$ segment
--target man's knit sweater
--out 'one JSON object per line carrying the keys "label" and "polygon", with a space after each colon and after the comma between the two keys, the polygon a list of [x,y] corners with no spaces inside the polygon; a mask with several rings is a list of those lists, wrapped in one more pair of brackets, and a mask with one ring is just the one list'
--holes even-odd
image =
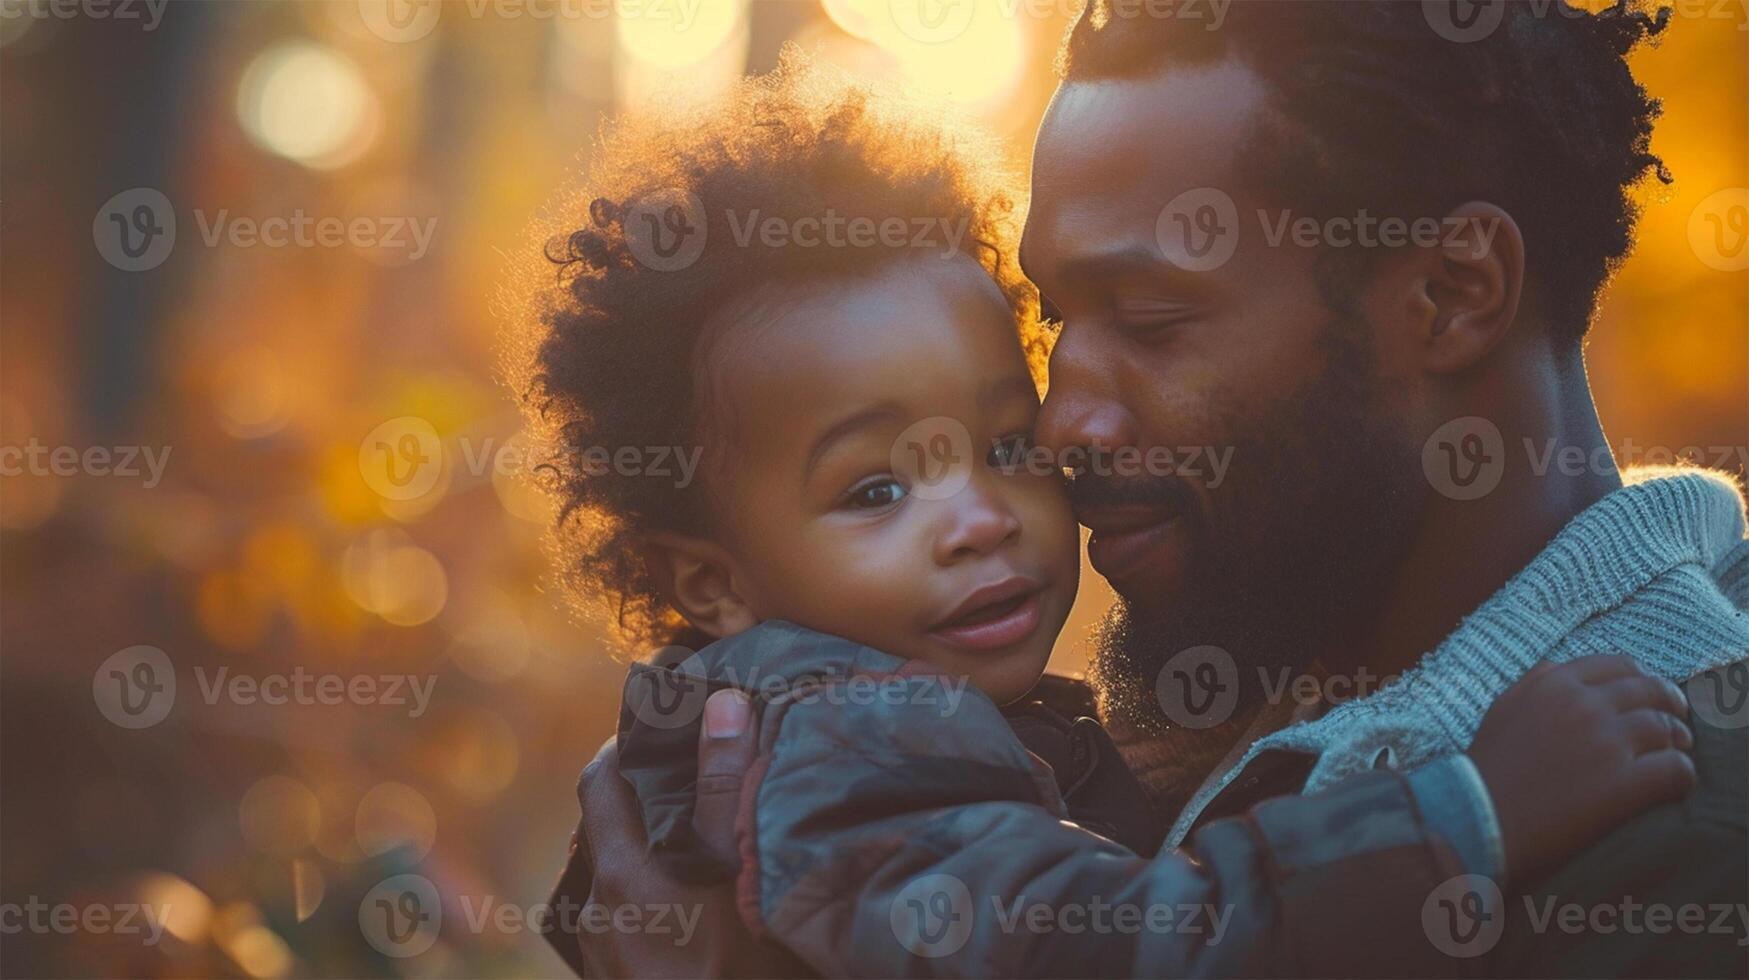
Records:
{"label": "man's knit sweater", "polygon": [[1316,719],[1292,725],[1259,739],[1224,776],[1205,785],[1180,815],[1167,843],[1180,844],[1208,802],[1261,752],[1282,748],[1318,756],[1304,790],[1314,792],[1351,773],[1372,768],[1386,749],[1395,767],[1406,770],[1466,749],[1487,709],[1513,682],[1541,660],[1560,662],[1595,653],[1627,654],[1650,673],[1677,681],[1749,657],[1749,557],[1742,492],[1730,477],[1705,470],[1645,469],[1624,474],[1625,485],[1577,515],[1536,557],[1399,681],[1372,695],[1342,704]]}

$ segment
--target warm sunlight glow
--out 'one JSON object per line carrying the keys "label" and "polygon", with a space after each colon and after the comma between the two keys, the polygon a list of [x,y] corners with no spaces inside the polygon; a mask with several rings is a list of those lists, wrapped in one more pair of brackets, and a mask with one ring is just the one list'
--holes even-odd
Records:
{"label": "warm sunlight glow", "polygon": [[616,93],[621,106],[634,106],[656,93],[705,97],[721,91],[744,73],[749,42],[747,0],[716,0],[704,4],[653,5],[647,8],[622,7],[615,21],[616,56],[613,67]]}
{"label": "warm sunlight glow", "polygon": [[994,107],[1015,90],[1025,58],[1026,38],[1017,6],[996,0],[979,0],[975,3],[943,3],[938,0],[824,0],[824,11],[834,23],[852,36],[872,42],[896,60],[906,82],[923,92],[980,110]]}
{"label": "warm sunlight glow", "polygon": [[327,46],[303,42],[287,42],[268,49],[254,59],[244,73],[237,95],[237,117],[253,141],[264,149],[317,169],[333,169],[355,159],[367,148],[375,133],[378,108],[375,96],[354,63]]}

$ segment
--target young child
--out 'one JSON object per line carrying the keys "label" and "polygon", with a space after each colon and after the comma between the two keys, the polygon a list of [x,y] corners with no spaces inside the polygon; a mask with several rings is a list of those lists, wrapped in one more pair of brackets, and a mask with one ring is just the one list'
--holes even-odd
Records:
{"label": "young child", "polygon": [[[1019,702],[1037,685],[1077,590],[1079,539],[1058,468],[1034,466],[1028,439],[1039,405],[1035,376],[1044,350],[1034,294],[1017,272],[1014,197],[992,175],[987,146],[807,67],[794,57],[699,114],[627,119],[611,130],[593,165],[586,220],[557,250],[562,289],[544,311],[527,387],[533,418],[563,446],[552,466],[573,587],[613,598],[621,624],[667,652],[631,670],[620,729],[619,767],[636,788],[651,847],[683,879],[735,875],[743,920],[827,975],[1190,975],[1379,967],[1384,950],[1443,962],[1420,928],[1423,905],[1442,882],[1466,872],[1497,880],[1562,859],[1626,814],[1683,790],[1618,761],[1632,754],[1617,712],[1682,709],[1662,682],[1622,684],[1612,712],[1562,712],[1594,688],[1637,673],[1614,659],[1536,671],[1490,712],[1472,752],[1407,773],[1366,773],[1321,796],[1271,799],[1243,819],[1210,823],[1182,849],[1157,853],[1163,825],[1099,726]],[[737,859],[713,854],[691,833],[699,716],[705,694],[725,686],[749,691],[761,707],[758,762],[746,777]],[[1226,909],[1221,929],[1121,928],[1090,946],[1061,930],[1030,929],[1002,912],[1079,905]],[[622,447],[700,447],[696,479],[677,479],[613,461]],[[1537,780],[1563,787],[1559,807],[1542,802]],[[1554,717],[1586,719],[1556,732]]]}

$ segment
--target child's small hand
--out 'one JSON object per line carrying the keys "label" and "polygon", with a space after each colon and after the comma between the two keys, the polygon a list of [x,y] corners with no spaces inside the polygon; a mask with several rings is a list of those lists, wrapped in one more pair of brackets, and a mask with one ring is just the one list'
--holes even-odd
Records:
{"label": "child's small hand", "polygon": [[1508,871],[1513,880],[1527,881],[1537,872],[1560,864],[1631,816],[1654,805],[1684,797],[1696,783],[1696,771],[1688,753],[1693,744],[1684,696],[1674,683],[1647,675],[1628,657],[1599,654],[1559,665],[1539,664],[1503,694],[1486,714],[1468,752],[1490,792],[1500,825]]}

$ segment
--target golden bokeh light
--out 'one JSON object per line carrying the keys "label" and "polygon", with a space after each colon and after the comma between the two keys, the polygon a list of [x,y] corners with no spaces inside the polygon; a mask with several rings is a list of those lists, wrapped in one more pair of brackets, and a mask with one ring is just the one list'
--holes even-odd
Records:
{"label": "golden bokeh light", "polygon": [[355,832],[359,846],[366,856],[375,856],[405,847],[407,860],[419,860],[429,852],[438,837],[435,811],[425,796],[416,789],[403,783],[390,781],[377,784],[360,798],[355,815]]}
{"label": "golden bokeh light", "polygon": [[613,24],[617,57],[613,60],[613,79],[619,106],[637,106],[658,95],[667,98],[706,98],[725,89],[744,73],[750,39],[746,0],[714,0],[695,5],[689,13],[685,4],[674,5],[622,6]]}
{"label": "golden bokeh light", "polygon": [[276,354],[264,347],[252,346],[232,352],[222,360],[215,371],[214,400],[221,427],[229,434],[242,439],[259,438],[279,431],[289,419],[287,380]]}
{"label": "golden bokeh light", "polygon": [[286,856],[301,852],[314,841],[320,826],[320,807],[314,794],[302,783],[288,776],[276,775],[257,780],[244,794],[238,808],[240,828],[244,838],[250,845],[265,853]]}
{"label": "golden bokeh light", "polygon": [[292,876],[296,921],[301,922],[308,920],[320,906],[326,893],[326,879],[317,863],[300,858],[293,861],[292,868]]}
{"label": "golden bokeh light", "polygon": [[354,63],[328,46],[302,41],[278,43],[259,54],[247,67],[238,86],[236,109],[239,120],[251,139],[263,149],[314,168],[333,169],[353,161],[369,147],[380,121],[377,99]]}
{"label": "golden bokeh light", "polygon": [[489,710],[462,706],[443,712],[433,737],[424,747],[428,762],[453,790],[465,798],[483,805],[504,790],[516,776],[520,761],[520,742],[514,730],[497,714]]}
{"label": "golden bokeh light", "polygon": [[530,637],[527,625],[509,596],[496,590],[487,590],[486,594],[478,598],[449,648],[449,657],[465,672],[476,679],[488,682],[500,682],[522,674],[530,659]]}
{"label": "golden bokeh light", "polygon": [[246,975],[259,978],[275,978],[290,975],[295,965],[295,958],[286,943],[264,923],[259,909],[250,902],[239,901],[226,904],[214,918],[213,939]]}
{"label": "golden bokeh light", "polygon": [[[1051,64],[1079,0],[334,0],[328,3],[170,3],[162,32],[114,17],[0,16],[6,157],[21,180],[3,209],[9,254],[0,378],[0,448],[137,449],[167,460],[159,481],[80,472],[0,471],[0,528],[6,547],[5,645],[14,695],[5,818],[19,837],[6,878],[22,894],[134,899],[166,912],[163,943],[113,949],[89,936],[33,936],[6,949],[9,974],[119,976],[546,976],[563,969],[536,932],[469,931],[447,918],[438,944],[414,958],[377,957],[359,934],[358,898],[390,875],[423,874],[445,894],[544,898],[577,818],[576,774],[615,731],[626,662],[650,652],[614,632],[611,601],[569,593],[551,497],[539,490],[518,400],[532,392],[500,369],[536,341],[519,335],[559,268],[542,253],[591,221],[588,173],[614,115],[650,109],[656,95],[698,100],[776,64],[786,44],[875,89],[907,89],[994,134],[1006,170],[1022,174],[1056,81]],[[1748,451],[1749,127],[1749,54],[1742,16],[1709,16],[1693,3],[1629,63],[1662,109],[1651,143],[1677,181],[1642,185],[1635,247],[1609,286],[1587,344],[1586,367],[1610,443]],[[155,728],[125,732],[92,707],[93,670],[116,651],[142,644],[163,649],[176,679],[174,710]],[[174,247],[162,265],[132,272],[105,251],[103,212],[131,188],[158,191],[174,209]],[[386,695],[397,678],[435,694],[423,709],[350,694],[338,702],[266,703],[262,682],[299,672]],[[1087,564],[1050,669],[1085,669],[1092,630],[1116,597]],[[262,242],[265,221],[299,215],[375,228],[331,245]],[[435,435],[412,445],[378,430],[401,417],[422,420]],[[604,525],[584,519],[558,533],[588,533]],[[416,250],[412,222],[434,229]]]}
{"label": "golden bokeh light", "polygon": [[193,944],[205,939],[212,924],[213,904],[205,892],[185,879],[166,872],[152,872],[142,876],[137,883],[136,893],[142,906],[162,911],[165,931],[184,943]]}
{"label": "golden bokeh light", "polygon": [[430,620],[442,610],[448,598],[448,580],[441,563],[433,553],[412,543],[405,533],[392,529],[378,529],[360,537],[347,547],[341,562],[342,582],[347,595],[362,608],[398,626],[415,626]]}
{"label": "golden bokeh light", "polygon": [[850,35],[876,46],[894,59],[905,84],[924,95],[947,100],[980,112],[990,112],[999,106],[1017,89],[1028,54],[1027,20],[1019,15],[1020,6],[996,0],[942,4],[931,0],[919,3],[896,0],[824,0],[824,10],[833,23]]}

